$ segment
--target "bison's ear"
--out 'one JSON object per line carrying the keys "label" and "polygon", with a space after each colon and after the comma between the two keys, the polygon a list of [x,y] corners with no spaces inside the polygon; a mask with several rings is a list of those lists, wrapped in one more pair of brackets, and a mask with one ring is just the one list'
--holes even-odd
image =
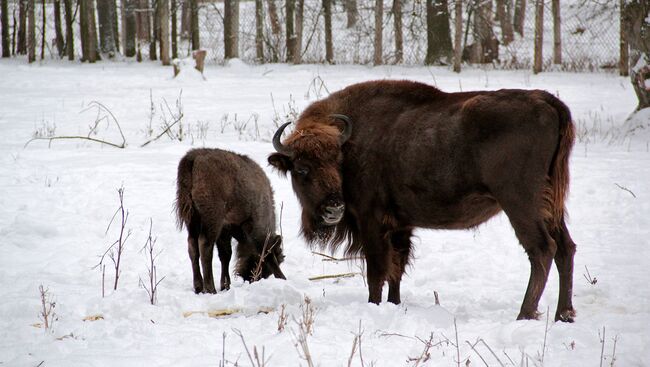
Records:
{"label": "bison's ear", "polygon": [[285,175],[287,171],[291,170],[292,166],[293,166],[290,158],[283,154],[279,153],[274,153],[268,156],[268,160],[269,164],[276,168],[280,172]]}

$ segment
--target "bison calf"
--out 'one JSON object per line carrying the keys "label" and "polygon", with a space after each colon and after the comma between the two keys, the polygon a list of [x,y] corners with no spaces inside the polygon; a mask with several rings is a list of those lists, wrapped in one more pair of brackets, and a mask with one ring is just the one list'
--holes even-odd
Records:
{"label": "bison calf", "polygon": [[[212,271],[213,246],[216,240],[221,267],[221,291],[230,287],[229,264],[232,254],[231,241],[233,237],[238,241],[236,273],[248,281],[254,281],[262,277],[266,278],[272,274],[277,278],[285,279],[279,265],[284,259],[281,236],[275,234],[275,214],[272,190],[268,178],[260,167],[248,157],[219,149],[195,149],[188,152],[181,160],[178,167],[176,210],[179,229],[185,226],[188,231],[188,250],[192,265],[194,288],[195,292],[216,293]],[[199,261],[203,271],[202,277]]]}

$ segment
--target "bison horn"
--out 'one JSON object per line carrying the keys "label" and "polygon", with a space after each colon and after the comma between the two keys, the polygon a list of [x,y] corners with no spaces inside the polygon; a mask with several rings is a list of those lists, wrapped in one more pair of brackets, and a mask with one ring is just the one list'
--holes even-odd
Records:
{"label": "bison horn", "polygon": [[292,122],[288,122],[280,126],[274,135],[273,140],[272,138],[274,148],[277,152],[290,157],[293,155],[293,151],[289,148],[283,145],[280,140],[284,129]]}
{"label": "bison horn", "polygon": [[340,114],[333,114],[329,117],[342,120],[345,124],[345,128],[341,134],[340,143],[342,146],[350,137],[352,133],[352,124],[351,120],[348,116]]}

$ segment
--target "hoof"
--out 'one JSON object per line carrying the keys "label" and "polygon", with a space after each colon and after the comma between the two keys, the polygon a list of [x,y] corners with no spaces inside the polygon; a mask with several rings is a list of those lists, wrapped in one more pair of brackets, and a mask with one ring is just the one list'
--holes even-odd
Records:
{"label": "hoof", "polygon": [[576,313],[574,309],[572,308],[570,309],[566,309],[560,312],[559,309],[556,314],[555,319],[555,321],[558,321],[572,323],[576,320],[573,319],[576,317]]}
{"label": "hoof", "polygon": [[521,311],[517,318],[517,320],[539,320],[541,313],[536,310],[527,312]]}
{"label": "hoof", "polygon": [[203,293],[203,288],[202,286],[198,287],[195,286],[194,289],[194,293],[197,294]]}

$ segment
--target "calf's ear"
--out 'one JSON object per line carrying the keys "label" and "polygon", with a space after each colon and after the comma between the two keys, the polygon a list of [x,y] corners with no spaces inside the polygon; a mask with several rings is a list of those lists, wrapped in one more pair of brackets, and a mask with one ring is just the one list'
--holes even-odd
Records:
{"label": "calf's ear", "polygon": [[268,163],[280,172],[284,174],[292,168],[292,163],[289,157],[283,154],[279,153],[272,153],[268,158]]}

